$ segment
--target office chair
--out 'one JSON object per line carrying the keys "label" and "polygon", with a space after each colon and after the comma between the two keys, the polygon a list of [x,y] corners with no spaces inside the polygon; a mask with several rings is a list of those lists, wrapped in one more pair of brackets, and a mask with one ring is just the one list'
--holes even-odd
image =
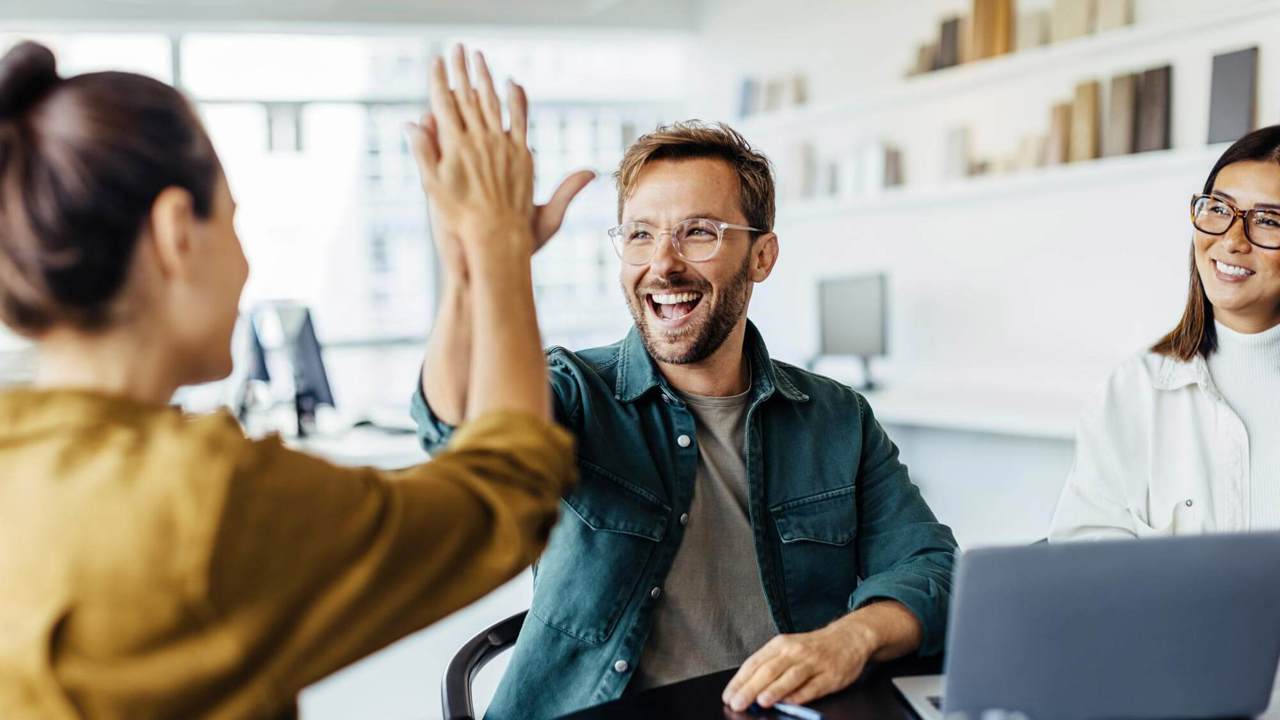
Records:
{"label": "office chair", "polygon": [[475,677],[486,664],[505,650],[515,644],[527,614],[526,610],[502,620],[469,640],[454,656],[447,667],[441,689],[444,720],[474,720],[474,713],[472,693],[472,683]]}

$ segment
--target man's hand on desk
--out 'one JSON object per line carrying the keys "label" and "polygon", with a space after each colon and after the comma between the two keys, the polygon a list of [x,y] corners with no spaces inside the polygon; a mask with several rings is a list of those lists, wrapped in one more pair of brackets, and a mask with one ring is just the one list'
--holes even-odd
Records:
{"label": "man's hand on desk", "polygon": [[907,654],[919,646],[921,634],[919,623],[903,605],[894,601],[885,601],[867,605],[814,632],[777,635],[746,661],[729,683],[721,697],[734,711],[743,712],[754,702],[767,709],[778,702],[801,704],[842,690],[857,680],[870,660],[884,661]]}

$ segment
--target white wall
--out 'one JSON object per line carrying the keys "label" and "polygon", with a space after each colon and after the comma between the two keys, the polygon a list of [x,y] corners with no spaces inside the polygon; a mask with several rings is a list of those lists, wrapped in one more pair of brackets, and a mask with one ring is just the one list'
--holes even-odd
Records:
{"label": "white wall", "polygon": [[[709,0],[705,5],[692,116],[730,120],[774,160],[782,177],[793,175],[797,145],[811,142],[822,161],[842,159],[864,142],[891,142],[903,149],[907,187],[865,199],[798,201],[783,187],[776,226],[783,250],[775,275],[758,289],[750,310],[776,356],[801,362],[817,349],[815,279],[854,272],[884,271],[890,274],[890,356],[877,367],[891,389],[879,407],[934,509],[954,525],[963,544],[1028,540],[1045,535],[1049,514],[1070,462],[1069,431],[1056,438],[1018,436],[1018,418],[1054,404],[1067,427],[1084,400],[1122,358],[1149,345],[1177,322],[1185,297],[1190,230],[1186,206],[1223,147],[1206,147],[1211,58],[1217,53],[1260,44],[1259,124],[1280,123],[1280,39],[1280,1],[1137,0],[1137,26],[1075,43],[903,80],[918,45],[936,36],[939,19],[970,7],[964,0],[800,0],[783,4],[761,0]],[[1047,131],[1050,104],[1070,99],[1078,81],[1109,80],[1111,75],[1173,64],[1173,150],[1017,175],[947,181],[943,172],[947,132],[956,125],[969,127],[979,156],[1012,151],[1025,133]],[[1007,432],[895,420],[891,392],[915,388],[919,404],[945,392],[964,409],[1012,418]],[[736,121],[742,77],[782,77],[805,73],[811,96],[807,107]]]}
{"label": "white wall", "polygon": [[[1176,321],[1184,295],[1189,229],[1184,208],[1222,148],[1203,151],[1207,127],[1210,59],[1214,52],[1262,43],[1260,122],[1280,122],[1280,93],[1266,90],[1280,75],[1280,41],[1267,38],[1261,23],[1147,40],[1132,49],[1123,44],[1063,63],[1048,62],[994,77],[973,65],[973,81],[955,82],[923,78],[901,104],[892,100],[914,46],[934,33],[938,17],[967,5],[953,0],[771,3],[708,2],[704,32],[719,42],[704,42],[696,114],[711,118],[734,118],[741,77],[807,72],[812,95],[810,112],[735,122],[786,171],[789,150],[799,142],[813,142],[822,157],[836,157],[860,142],[886,140],[904,148],[908,189],[879,200],[820,205],[781,201],[777,227],[784,248],[777,273],[761,289],[752,307],[776,354],[802,359],[816,347],[812,279],[861,269],[891,272],[893,370],[998,378],[1023,377],[1039,383],[1067,374],[1072,388],[1098,381],[1107,368],[1152,340]],[[1174,155],[1146,156],[1049,171],[1037,179],[989,178],[948,186],[941,178],[946,131],[953,126],[970,126],[978,153],[1012,150],[1023,133],[1046,130],[1050,103],[1069,98],[1076,82],[1172,62],[1174,66]],[[1204,3],[1139,2],[1139,16],[1157,24],[1189,12],[1204,12]],[[1257,4],[1239,0],[1214,4],[1214,12]]]}

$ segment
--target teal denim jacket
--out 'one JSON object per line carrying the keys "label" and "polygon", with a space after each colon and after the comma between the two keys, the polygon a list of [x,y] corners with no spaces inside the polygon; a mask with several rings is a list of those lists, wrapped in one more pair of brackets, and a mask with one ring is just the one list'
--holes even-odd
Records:
{"label": "teal denim jacket", "polygon": [[[547,352],[557,420],[577,435],[580,483],[563,501],[561,518],[536,568],[532,605],[505,675],[486,716],[492,720],[521,720],[553,717],[621,697],[637,666],[665,580],[684,532],[681,517],[690,507],[699,455],[694,416],[659,373],[635,328],[619,343],[576,353],[557,347]],[[836,381],[770,359],[756,328],[749,323],[745,345],[753,377],[746,433],[749,513],[755,533],[755,558],[774,622],[781,633],[809,632],[877,598],[898,600],[920,620],[923,630],[922,656],[939,653],[943,646],[956,542],[950,529],[935,519],[864,398]],[[453,430],[433,416],[419,388],[412,405],[424,447],[430,452],[446,444]]]}

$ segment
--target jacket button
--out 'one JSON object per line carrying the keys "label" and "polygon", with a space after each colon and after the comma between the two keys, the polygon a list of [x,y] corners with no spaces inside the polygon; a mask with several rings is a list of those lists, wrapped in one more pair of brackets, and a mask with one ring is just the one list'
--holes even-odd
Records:
{"label": "jacket button", "polygon": [[629,664],[624,660],[619,660],[614,663],[613,668],[617,673],[623,673],[627,672],[629,668]]}
{"label": "jacket button", "polygon": [[687,448],[692,444],[691,438],[687,435],[683,434],[677,437],[677,444],[682,448]]}
{"label": "jacket button", "polygon": [[687,526],[689,519],[689,513],[682,513],[679,518],[679,521],[682,526]]}
{"label": "jacket button", "polygon": [[662,592],[661,588],[656,586],[651,589],[649,594],[651,598],[656,600],[661,596]]}

